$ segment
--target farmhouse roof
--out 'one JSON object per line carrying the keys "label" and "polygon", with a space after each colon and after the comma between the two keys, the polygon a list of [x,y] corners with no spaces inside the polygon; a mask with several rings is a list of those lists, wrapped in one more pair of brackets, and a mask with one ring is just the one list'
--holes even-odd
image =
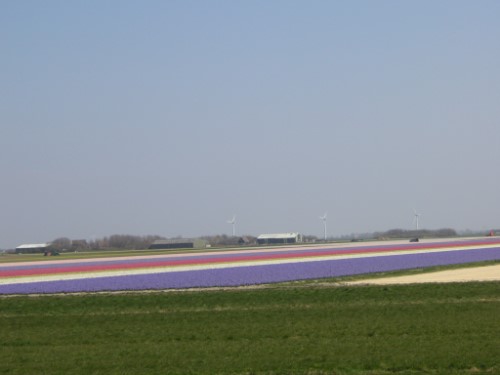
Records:
{"label": "farmhouse roof", "polygon": [[50,246],[50,243],[45,243],[41,244],[24,244],[17,247],[15,248],[18,249],[28,249],[41,248],[45,248]]}
{"label": "farmhouse roof", "polygon": [[290,233],[286,233],[268,234],[262,234],[257,237],[259,239],[277,239],[296,238],[300,234],[296,232],[288,232]]}

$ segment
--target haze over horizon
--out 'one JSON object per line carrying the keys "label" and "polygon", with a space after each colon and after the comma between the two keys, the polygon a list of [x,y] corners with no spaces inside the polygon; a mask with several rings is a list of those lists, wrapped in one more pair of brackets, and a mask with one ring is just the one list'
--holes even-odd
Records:
{"label": "haze over horizon", "polygon": [[500,175],[497,171],[500,158],[500,30],[498,1],[333,1],[155,1],[5,1],[0,6],[0,177],[0,249],[59,238],[89,239],[118,234],[196,237],[233,232],[228,220],[237,215],[237,235],[295,231],[323,237],[323,223],[319,217],[328,211],[328,236],[413,228],[413,209],[419,211],[421,229],[489,230],[500,227]]}

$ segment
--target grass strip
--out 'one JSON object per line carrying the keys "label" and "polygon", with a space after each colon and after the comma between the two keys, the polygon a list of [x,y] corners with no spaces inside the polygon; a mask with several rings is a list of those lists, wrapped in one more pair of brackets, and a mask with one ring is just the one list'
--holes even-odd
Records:
{"label": "grass strip", "polygon": [[76,296],[12,297],[0,299],[0,374],[302,374],[391,374],[442,373],[459,374],[500,372],[498,349],[500,345],[500,282],[428,285],[332,287],[288,287],[276,286],[263,289],[170,292],[164,293],[99,294]]}

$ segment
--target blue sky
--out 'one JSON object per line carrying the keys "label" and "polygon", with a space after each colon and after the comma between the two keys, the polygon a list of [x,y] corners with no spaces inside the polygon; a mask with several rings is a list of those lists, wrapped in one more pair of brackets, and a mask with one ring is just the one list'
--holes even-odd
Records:
{"label": "blue sky", "polygon": [[324,228],[319,216],[328,211],[328,235],[338,235],[412,227],[414,207],[419,211],[421,228],[487,229],[500,227],[500,173],[500,48],[500,1],[142,1],[6,1],[0,3],[0,248],[11,248],[23,243],[49,241],[62,236],[83,240],[115,234],[190,236],[232,233],[227,220],[237,215],[237,235],[294,231],[322,236]]}

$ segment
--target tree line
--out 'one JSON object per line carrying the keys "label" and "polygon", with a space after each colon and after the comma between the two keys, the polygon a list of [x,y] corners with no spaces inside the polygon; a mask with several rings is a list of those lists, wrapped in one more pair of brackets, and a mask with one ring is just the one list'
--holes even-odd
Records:
{"label": "tree line", "polygon": [[[102,238],[90,240],[72,240],[66,237],[61,237],[56,239],[51,242],[54,249],[62,251],[108,250],[111,249],[136,250],[146,249],[157,240],[165,240],[168,238],[157,235],[147,235],[143,236],[120,234],[109,235]],[[363,239],[389,239],[420,238],[439,238],[454,237],[459,236],[454,229],[446,228],[435,230],[428,230],[424,229],[418,230],[392,229],[382,232],[369,233],[361,235],[344,236],[337,238],[330,237],[329,240],[344,240],[348,237]],[[246,245],[255,245],[257,242],[255,236],[249,235],[235,237],[223,234],[198,237],[207,241],[210,245],[216,247]],[[311,235],[303,236],[305,242],[318,242],[318,237]],[[177,239],[182,237],[174,237]]]}
{"label": "tree line", "polygon": [[[159,235],[149,235],[143,236],[131,235],[116,234],[102,238],[90,240],[72,240],[66,237],[61,237],[57,238],[51,242],[51,247],[56,250],[61,251],[75,251],[98,250],[123,249],[124,250],[138,250],[147,249],[157,240],[167,240],[167,238]],[[256,237],[252,236],[240,236],[234,237],[223,234],[219,235],[203,236],[198,238],[206,240],[212,246],[226,246],[249,245],[256,244]],[[173,239],[179,239],[183,237],[174,237]]]}
{"label": "tree line", "polygon": [[379,239],[388,239],[411,238],[440,238],[455,237],[458,235],[456,231],[450,228],[445,228],[441,229],[433,230],[421,229],[417,230],[397,229],[393,229],[383,232],[378,232],[374,233],[373,237]]}
{"label": "tree line", "polygon": [[96,250],[119,249],[129,250],[142,249],[147,249],[155,240],[165,239],[165,237],[154,235],[139,236],[135,235],[130,235],[114,234],[116,235],[107,236],[102,238],[90,240],[72,240],[66,237],[61,237],[56,239],[51,242],[52,246],[51,247],[57,250],[64,251],[75,251]]}

